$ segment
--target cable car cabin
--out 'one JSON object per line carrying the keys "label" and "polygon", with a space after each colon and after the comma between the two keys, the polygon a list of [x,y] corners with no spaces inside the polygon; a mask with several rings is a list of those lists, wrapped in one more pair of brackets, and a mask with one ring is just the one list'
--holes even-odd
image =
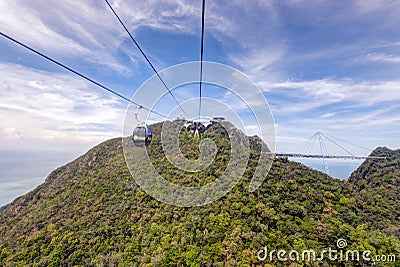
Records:
{"label": "cable car cabin", "polygon": [[146,146],[150,145],[152,138],[152,132],[149,126],[145,125],[138,125],[133,131],[132,138],[135,146]]}
{"label": "cable car cabin", "polygon": [[188,131],[196,132],[200,133],[204,133],[208,127],[210,125],[207,125],[207,128],[203,123],[199,122],[194,122],[186,124],[184,126],[187,130]]}
{"label": "cable car cabin", "polygon": [[201,123],[197,123],[197,129],[199,133],[204,133],[206,129],[206,127]]}

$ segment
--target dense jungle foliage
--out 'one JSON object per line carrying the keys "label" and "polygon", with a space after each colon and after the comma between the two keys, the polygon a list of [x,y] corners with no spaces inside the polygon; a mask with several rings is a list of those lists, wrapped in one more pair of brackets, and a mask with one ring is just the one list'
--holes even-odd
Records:
{"label": "dense jungle foliage", "polygon": [[[341,237],[348,242],[346,249],[372,251],[372,255],[394,255],[400,260],[400,152],[382,148],[375,149],[373,155],[387,155],[387,160],[367,160],[352,175],[348,181],[331,178],[327,175],[286,159],[275,159],[272,167],[261,187],[253,193],[249,192],[248,187],[259,158],[260,138],[249,137],[251,152],[246,172],[240,181],[226,196],[208,205],[188,208],[170,206],[153,199],[137,186],[126,165],[122,149],[122,139],[118,138],[107,141],[95,147],[74,161],[53,171],[42,185],[3,208],[0,214],[0,266],[275,266],[357,266],[371,263],[305,260],[281,262],[276,259],[261,261],[257,258],[257,252],[266,246],[270,249],[298,250],[336,248],[336,241]],[[230,140],[225,131],[217,126],[203,136],[214,140],[218,149],[215,161],[204,172],[192,173],[184,172],[170,165],[161,148],[159,135],[162,124],[156,124],[152,126],[154,136],[153,141],[148,150],[151,158],[158,171],[172,182],[190,186],[208,183],[224,171],[229,160]],[[185,132],[181,132],[180,148],[188,159],[199,157],[198,139]],[[382,263],[382,266],[400,266],[397,261]]]}

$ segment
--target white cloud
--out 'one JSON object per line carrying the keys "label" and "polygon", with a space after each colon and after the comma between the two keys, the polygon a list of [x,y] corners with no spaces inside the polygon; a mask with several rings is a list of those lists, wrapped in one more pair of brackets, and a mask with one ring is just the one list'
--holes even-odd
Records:
{"label": "white cloud", "polygon": [[[15,1],[1,1],[0,6],[0,30],[5,33],[51,56],[58,58],[78,59],[87,63],[109,68],[120,73],[128,75],[132,72],[124,63],[119,61],[115,55],[119,52],[125,53],[133,63],[144,60],[132,42],[124,43],[129,37],[112,13],[104,1],[89,0],[85,1],[63,1],[59,0],[48,2],[37,0],[27,1],[17,0]],[[139,29],[148,28],[180,34],[199,35],[201,24],[201,2],[197,4],[189,1],[175,0],[166,2],[159,0],[153,1],[110,1],[129,30],[134,36]],[[207,34],[211,34],[221,42],[229,50],[238,46],[245,49],[254,48],[259,49],[263,46],[257,42],[260,36],[264,36],[273,30],[264,24],[266,18],[258,18],[254,20],[259,26],[257,30],[245,28],[254,24],[252,14],[256,11],[264,10],[271,12],[271,2],[261,1],[255,1],[250,4],[244,1],[226,2],[223,9],[220,2],[208,1],[206,7],[206,26]],[[151,58],[151,52],[144,47],[147,55]],[[243,32],[249,33],[249,30],[253,30],[253,34],[243,34]],[[258,51],[263,53],[266,60],[267,54],[262,51]],[[245,19],[238,22],[238,17]],[[235,49],[230,52],[234,53]]]}
{"label": "white cloud", "polygon": [[269,95],[278,94],[283,98],[289,101],[283,106],[278,107],[278,112],[301,112],[335,103],[339,104],[347,101],[355,107],[361,107],[370,106],[389,101],[400,101],[400,81],[370,82],[356,82],[350,79],[343,79],[339,80],[329,79],[320,79],[322,80],[300,81],[289,81],[277,83],[265,82],[260,83],[260,87],[264,89]]}
{"label": "white cloud", "polygon": [[278,151],[290,151],[300,143],[295,137],[308,137],[317,131],[327,132],[352,142],[369,147],[384,145],[395,147],[399,147],[398,140],[392,137],[400,135],[400,117],[398,116],[400,109],[400,81],[368,82],[370,81],[357,82],[351,79],[327,79],[300,81],[289,81],[277,83],[269,82],[263,82],[261,88],[266,88],[266,96],[271,104],[274,115],[278,120],[277,127],[277,141]]}
{"label": "white cloud", "polygon": [[380,11],[393,11],[393,9],[395,9],[399,7],[399,2],[395,0],[366,0],[362,1],[354,1],[353,3],[355,7],[355,10],[362,14],[375,12]]}
{"label": "white cloud", "polygon": [[[249,103],[245,102],[246,99],[245,96],[240,96],[238,97],[237,95],[229,91],[227,91],[224,95],[222,99],[220,99],[221,102],[227,105],[233,110],[237,113],[241,111],[247,110],[252,107],[250,106],[249,108]],[[241,98],[240,97],[244,97],[244,100]]]}
{"label": "white cloud", "polygon": [[45,72],[27,68],[19,65],[5,64],[0,64],[0,75],[2,79],[0,86],[0,128],[5,129],[2,137],[10,142],[17,141],[21,138],[23,133],[24,139],[35,140],[39,142],[49,140],[57,142],[70,142],[74,143],[87,142],[96,142],[120,135],[125,108],[123,104],[114,97],[101,94],[98,88],[94,88],[84,81],[70,75]]}
{"label": "white cloud", "polygon": [[396,63],[400,63],[400,56],[392,55],[393,54],[375,53],[370,53],[365,57],[365,61],[380,62]]}
{"label": "white cloud", "polygon": [[7,139],[16,140],[17,140],[23,137],[23,132],[14,127],[5,127],[3,130],[3,138]]}
{"label": "white cloud", "polygon": [[[78,56],[81,61],[106,67],[123,74],[128,74],[132,71],[115,57],[119,49],[125,50],[123,42],[129,38],[104,1],[91,0],[87,1],[44,1],[36,0],[29,1],[17,0],[15,1],[0,1],[0,30],[5,33],[27,44],[52,56],[76,59]],[[135,31],[143,27],[147,27],[162,30],[184,33],[198,33],[200,25],[199,21],[201,5],[196,6],[186,2],[178,0],[169,2],[161,1],[117,1],[113,3],[117,12],[133,35],[135,35]],[[128,54],[132,61],[144,60],[132,43]],[[220,21],[214,25],[221,25]]]}
{"label": "white cloud", "polygon": [[284,45],[277,45],[275,46],[270,46],[263,48],[255,49],[245,52],[241,55],[232,55],[231,60],[236,64],[241,67],[242,70],[253,79],[259,80],[264,77],[268,77],[268,80],[272,80],[276,79],[277,74],[273,67],[275,63],[282,59],[285,55],[285,49]]}
{"label": "white cloud", "polygon": [[[344,3],[328,1],[319,1],[310,5],[310,1],[292,0],[283,1],[236,0],[223,2],[207,1],[206,20],[206,32],[213,35],[220,41],[229,58],[264,89],[276,113],[289,115],[335,104],[337,110],[327,109],[325,113],[316,115],[322,120],[341,120],[335,122],[348,123],[342,116],[342,104],[346,102],[346,108],[357,110],[361,107],[372,107],[369,111],[354,116],[353,123],[397,124],[396,116],[383,118],[380,114],[372,116],[378,105],[388,101],[400,100],[399,81],[372,82],[367,80],[361,83],[351,79],[329,78],[320,78],[278,82],[286,79],[291,63],[338,57],[342,54],[364,54],[366,42],[376,44],[375,40],[343,39],[343,43],[337,43],[301,50],[302,41],[292,36],[293,32],[284,26],[286,22],[294,23],[301,22],[306,36],[314,30],[328,30],[332,27],[343,29],[344,36],[356,36],[360,33],[370,36],[354,22],[371,24],[375,19],[390,14],[381,22],[385,29],[398,20],[391,15],[399,12],[398,1],[354,1],[346,5],[346,9],[340,8]],[[0,30],[58,56],[81,60],[124,73],[132,71],[116,59],[116,50],[126,51],[132,61],[142,60],[135,49],[127,50],[124,42],[128,37],[103,1],[62,1],[17,0],[0,2]],[[13,71],[4,73],[4,67],[11,67],[3,64],[1,87],[6,89],[1,93],[0,108],[18,115],[23,128],[17,125],[17,129],[22,129],[25,136],[37,135],[25,127],[34,129],[37,124],[40,129],[46,129],[46,136],[60,137],[62,131],[69,132],[62,138],[67,138],[73,133],[69,129],[79,130],[81,138],[100,136],[106,132],[90,128],[94,125],[115,125],[120,112],[115,107],[115,99],[90,94],[86,83],[68,76],[40,73],[13,65]],[[156,1],[111,1],[116,10],[133,34],[146,27],[168,32],[198,35],[200,31],[201,4],[182,0]],[[372,62],[379,61],[399,63],[398,57],[389,53],[372,53],[366,58]],[[296,8],[297,18],[288,18],[279,6],[286,5],[285,9]],[[2,122],[2,128],[15,124],[5,116],[9,123]],[[73,94],[78,95],[81,102],[68,96]],[[225,101],[235,103],[232,98]],[[19,92],[12,93],[17,87]],[[55,123],[61,119],[61,125]]]}
{"label": "white cloud", "polygon": [[45,2],[36,0],[32,1],[27,1],[17,0],[15,1],[1,1],[0,6],[0,30],[6,34],[33,47],[53,57],[59,58],[78,58],[82,61],[110,68],[121,73],[129,73],[129,69],[125,66],[117,61],[113,52],[118,48],[122,41],[120,38],[121,30],[111,23],[106,23],[111,17],[104,13],[105,9],[97,5],[92,1],[55,1]]}

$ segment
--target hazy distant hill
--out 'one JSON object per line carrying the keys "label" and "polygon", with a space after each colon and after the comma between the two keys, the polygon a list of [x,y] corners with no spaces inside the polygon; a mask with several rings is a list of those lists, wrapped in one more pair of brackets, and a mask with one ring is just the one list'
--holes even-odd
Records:
{"label": "hazy distant hill", "polygon": [[[164,204],[147,195],[136,184],[125,165],[121,139],[112,139],[95,147],[74,161],[52,172],[44,183],[28,194],[17,199],[0,213],[0,266],[236,266],[251,266],[270,263],[257,260],[257,252],[266,245],[271,249],[297,250],[335,248],[337,239],[342,238],[347,240],[349,249],[370,250],[379,254],[396,254],[400,259],[399,151],[379,149],[373,153],[387,153],[392,156],[386,161],[365,163],[354,173],[349,181],[338,180],[294,162],[283,159],[277,159],[261,187],[253,193],[249,193],[248,186],[258,159],[257,138],[250,138],[252,152],[245,175],[234,189],[220,200],[206,206],[191,208],[179,208]],[[207,136],[216,141],[218,149],[217,160],[203,173],[184,173],[170,166],[161,149],[159,135],[161,124],[152,126],[155,137],[149,151],[154,163],[161,172],[172,181],[188,185],[207,182],[225,168],[229,154],[229,139],[223,131],[218,129]],[[183,133],[181,143],[182,150],[187,152],[187,157],[196,157],[198,153],[197,140]],[[303,265],[324,266],[345,264],[333,261],[324,261],[323,263],[299,262],[299,266]],[[272,264],[283,265],[275,259]],[[388,267],[397,263],[384,263]],[[346,266],[353,266],[348,261]]]}

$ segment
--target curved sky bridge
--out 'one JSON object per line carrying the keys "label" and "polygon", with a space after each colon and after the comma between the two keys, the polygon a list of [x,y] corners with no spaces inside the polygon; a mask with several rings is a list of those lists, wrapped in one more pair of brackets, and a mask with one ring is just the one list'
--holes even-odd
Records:
{"label": "curved sky bridge", "polygon": [[386,157],[369,156],[365,156],[345,155],[327,155],[309,154],[289,153],[275,153],[276,158],[277,157],[282,157],[301,158],[311,158],[330,159],[339,159],[354,160],[373,159],[385,159]]}
{"label": "curved sky bridge", "polygon": [[[350,142],[321,132],[316,132],[316,133],[295,149],[294,152],[284,153],[275,153],[275,156],[281,158],[285,157],[290,158],[313,159],[321,159],[324,167],[325,173],[329,174],[329,168],[326,159],[347,160],[363,160],[370,159],[383,160],[387,157],[375,156],[370,155],[372,150],[372,149],[367,148]],[[354,148],[364,151],[369,156],[357,155],[353,153],[347,148],[349,145]],[[334,153],[329,153],[326,144],[330,143],[333,148],[337,151]]]}

